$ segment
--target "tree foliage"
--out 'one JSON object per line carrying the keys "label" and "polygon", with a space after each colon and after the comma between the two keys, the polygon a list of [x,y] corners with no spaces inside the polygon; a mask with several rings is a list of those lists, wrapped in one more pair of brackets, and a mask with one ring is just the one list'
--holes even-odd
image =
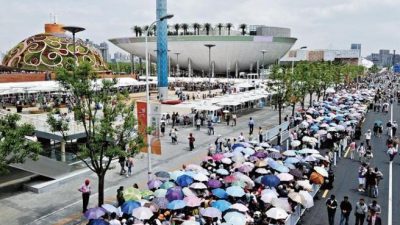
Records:
{"label": "tree foliage", "polygon": [[[143,139],[137,134],[134,135],[135,131],[136,119],[134,115],[134,104],[127,104],[128,94],[119,92],[114,88],[117,82],[117,79],[107,80],[103,79],[101,83],[97,79],[97,75],[88,64],[82,64],[70,71],[63,69],[57,70],[57,79],[63,88],[71,94],[71,98],[68,99],[73,111],[76,121],[84,127],[84,131],[86,135],[86,141],[78,146],[78,151],[73,153],[85,163],[88,168],[97,174],[99,180],[98,185],[99,192],[98,201],[99,206],[103,204],[104,198],[104,178],[110,167],[112,159],[118,157],[136,153],[143,145]],[[48,122],[54,131],[60,131],[66,140],[68,133],[68,121],[63,117],[50,113],[48,117]]]}
{"label": "tree foliage", "polygon": [[29,136],[33,135],[35,130],[33,126],[29,124],[20,124],[18,123],[21,117],[17,114],[8,114],[1,118],[0,119],[0,173],[4,173],[7,172],[7,165],[14,163],[24,163],[26,158],[29,158],[33,160],[37,160],[42,148],[40,143],[28,140],[25,136]]}

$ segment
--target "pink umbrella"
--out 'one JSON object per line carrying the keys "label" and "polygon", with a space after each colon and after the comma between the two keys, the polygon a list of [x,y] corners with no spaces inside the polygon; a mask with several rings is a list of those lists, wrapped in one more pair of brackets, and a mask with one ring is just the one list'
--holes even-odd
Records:
{"label": "pink umbrella", "polygon": [[232,183],[238,180],[237,179],[235,176],[229,175],[231,176],[227,176],[224,178],[224,182],[228,183]]}
{"label": "pink umbrella", "polygon": [[187,206],[190,207],[196,207],[200,206],[200,205],[202,201],[201,199],[195,196],[187,196],[189,197],[185,197],[184,200],[185,201]]}
{"label": "pink umbrella", "polygon": [[218,161],[222,160],[224,157],[224,155],[220,153],[216,153],[218,154],[215,154],[212,156],[213,160]]}

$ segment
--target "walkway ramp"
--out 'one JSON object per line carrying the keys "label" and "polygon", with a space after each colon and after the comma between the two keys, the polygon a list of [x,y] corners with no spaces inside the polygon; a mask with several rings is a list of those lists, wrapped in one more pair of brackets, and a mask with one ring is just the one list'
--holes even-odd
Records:
{"label": "walkway ramp", "polygon": [[70,172],[71,170],[71,166],[70,166],[65,163],[54,160],[43,156],[39,156],[39,158],[36,162],[30,159],[26,159],[25,163],[21,164],[10,164],[10,166],[19,169],[26,171],[46,177],[53,179],[57,179],[64,176]]}

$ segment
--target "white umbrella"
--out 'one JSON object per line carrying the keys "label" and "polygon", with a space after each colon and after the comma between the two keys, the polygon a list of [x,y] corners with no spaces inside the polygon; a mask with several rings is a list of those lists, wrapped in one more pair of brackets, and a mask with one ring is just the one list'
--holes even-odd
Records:
{"label": "white umbrella", "polygon": [[182,193],[183,192],[185,196],[197,196],[190,188],[186,187],[185,187],[182,189]]}
{"label": "white umbrella", "polygon": [[293,175],[292,175],[288,173],[280,173],[276,176],[281,180],[279,181],[290,181],[294,179]]}
{"label": "white umbrella", "polygon": [[283,155],[291,157],[289,156],[296,156],[296,151],[294,150],[288,150],[282,153]]}
{"label": "white umbrella", "polygon": [[190,185],[190,188],[197,189],[207,189],[207,186],[205,184],[197,182],[198,183],[194,183]]}
{"label": "white umbrella", "polygon": [[299,140],[295,140],[291,142],[291,146],[294,147],[296,147],[301,145],[301,142]]}
{"label": "white umbrella", "polygon": [[133,209],[132,214],[132,216],[140,220],[146,220],[150,219],[153,215],[153,211],[152,213],[151,209],[144,207],[140,207]]}
{"label": "white umbrella", "polygon": [[300,180],[296,181],[297,185],[301,186],[302,187],[306,190],[308,191],[312,191],[313,189],[312,185],[310,184],[309,180]]}
{"label": "white umbrella", "polygon": [[255,172],[259,174],[267,174],[271,171],[264,169],[266,168],[258,168],[258,170],[257,168]]}
{"label": "white umbrella", "polygon": [[329,176],[328,173],[325,168],[317,166],[315,166],[314,169],[317,173],[325,177],[328,177]]}
{"label": "white umbrella", "polygon": [[299,193],[303,198],[304,201],[301,204],[306,208],[310,208],[314,206],[314,202],[313,198],[309,192],[305,191],[300,191]]}
{"label": "white umbrella", "polygon": [[289,216],[288,215],[285,210],[284,210],[280,208],[273,208],[269,209],[266,213],[267,217],[277,220],[285,219]]}
{"label": "white umbrella", "polygon": [[205,175],[201,173],[196,173],[198,174],[193,175],[193,179],[201,182],[204,182],[209,180],[209,178]]}
{"label": "white umbrella", "polygon": [[292,209],[289,203],[287,198],[274,198],[271,202],[271,204],[275,207],[280,208],[286,211],[287,212],[292,212]]}
{"label": "white umbrella", "polygon": [[200,225],[200,223],[193,220],[188,220],[186,221],[185,221],[181,224],[184,225]]}
{"label": "white umbrella", "polygon": [[249,210],[248,207],[247,207],[244,205],[240,203],[236,203],[230,206],[231,209],[235,209],[241,212],[247,212]]}
{"label": "white umbrella", "polygon": [[228,164],[228,165],[232,163],[232,160],[229,158],[224,158],[220,161],[224,164]]}

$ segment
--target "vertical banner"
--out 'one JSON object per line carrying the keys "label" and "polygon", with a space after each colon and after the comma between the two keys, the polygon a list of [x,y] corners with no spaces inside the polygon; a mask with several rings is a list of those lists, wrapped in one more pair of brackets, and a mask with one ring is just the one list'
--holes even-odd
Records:
{"label": "vertical banner", "polygon": [[157,103],[151,103],[150,106],[150,125],[153,129],[151,143],[151,150],[153,154],[161,155],[161,143],[159,138],[160,136],[160,132],[159,127],[160,129],[161,109],[161,104]]}
{"label": "vertical banner", "polygon": [[[151,143],[150,141],[151,148],[151,152],[154,154],[161,155],[161,143],[159,137],[159,129],[161,114],[161,104],[157,103],[151,103],[150,106],[150,113],[149,115],[150,119],[150,123],[148,126],[147,121],[147,103],[142,101],[136,101],[137,107],[138,130],[138,132],[143,136],[144,140],[144,141],[147,145],[147,127],[152,127],[153,129],[152,133],[151,134]],[[144,147],[139,151],[146,153],[147,153],[147,147],[148,146]]]}
{"label": "vertical banner", "polygon": [[[147,131],[146,133],[147,127],[147,106],[146,102],[138,101],[136,102],[137,108],[137,112],[138,128],[138,132],[143,138],[145,143],[147,144]],[[144,147],[139,150],[142,152],[147,153],[147,147]]]}

